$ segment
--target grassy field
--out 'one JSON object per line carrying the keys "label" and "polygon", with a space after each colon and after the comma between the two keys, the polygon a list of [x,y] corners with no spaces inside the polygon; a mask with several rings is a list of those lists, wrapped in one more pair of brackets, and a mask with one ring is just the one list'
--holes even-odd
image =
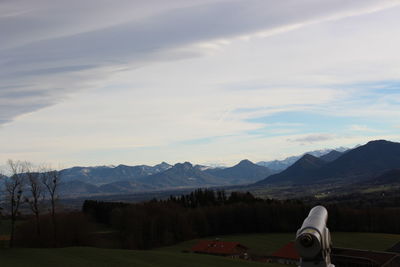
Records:
{"label": "grassy field", "polygon": [[274,267],[282,267],[282,265],[272,264],[264,264],[230,259],[222,257],[203,255],[188,253],[160,251],[143,251],[121,250],[75,247],[71,248],[49,249],[14,249],[0,250],[1,266],[25,267],[26,266],[39,266],[43,267],[50,266],[65,267],[69,266],[78,267],[87,267],[94,266],[98,267],[105,266],[116,266],[120,267],[125,266],[162,267],[186,267],[189,265],[192,267],[222,267],[226,266],[235,267],[255,267],[259,266]]}
{"label": "grassy field", "polygon": [[8,242],[9,244],[8,238],[10,230],[11,225],[11,221],[10,220],[6,220],[2,219],[1,221],[0,219],[0,248],[3,248],[8,247]]}
{"label": "grassy field", "polygon": [[[192,240],[172,246],[161,248],[149,251],[140,251],[78,247],[51,249],[0,249],[1,267],[11,266],[15,267],[22,266],[55,266],[59,267],[70,266],[76,267],[85,266],[119,266],[168,267],[185,267],[189,265],[192,267],[201,267],[205,266],[216,267],[232,266],[253,267],[259,266],[274,267],[281,267],[285,265],[259,263],[236,260],[221,257],[188,253],[182,253],[182,250],[188,250],[198,240]],[[400,235],[361,233],[333,233],[332,237],[335,246],[340,247],[347,247],[372,250],[385,250],[400,240]],[[220,239],[226,241],[237,241],[251,248],[250,252],[258,254],[267,254],[271,253],[289,241],[293,239],[294,233],[283,233],[281,234],[251,234],[241,235],[219,236]],[[206,239],[213,239],[213,236]]]}
{"label": "grassy field", "polygon": [[[373,233],[342,233],[332,233],[332,240],[335,247],[355,248],[359,249],[370,250],[383,251],[400,241],[400,235]],[[235,235],[212,237],[208,239],[218,238],[223,241],[237,241],[250,248],[249,253],[266,255],[270,254],[290,241],[294,239],[294,233],[272,233],[270,234],[257,234]],[[191,240],[169,247],[164,247],[157,250],[176,252],[189,248],[195,244],[198,240]]]}
{"label": "grassy field", "polygon": [[9,234],[11,226],[11,220],[8,220],[0,219],[0,235],[4,235]]}
{"label": "grassy field", "polygon": [[[218,238],[222,241],[234,241],[239,242],[249,248],[249,253],[252,253],[262,255],[266,255],[270,254],[294,238],[294,234],[290,233],[273,233],[271,234],[254,234],[236,235],[222,236],[206,238],[204,239],[213,239]],[[178,252],[183,250],[188,249],[196,243],[199,239],[195,239],[197,240],[192,240],[181,243],[174,246],[168,247],[164,247],[157,250],[163,251]]]}
{"label": "grassy field", "polygon": [[351,248],[355,248],[359,249],[368,250],[384,251],[394,245],[395,243],[400,242],[400,235],[391,234],[371,233],[333,233],[332,238],[333,243],[334,247]]}

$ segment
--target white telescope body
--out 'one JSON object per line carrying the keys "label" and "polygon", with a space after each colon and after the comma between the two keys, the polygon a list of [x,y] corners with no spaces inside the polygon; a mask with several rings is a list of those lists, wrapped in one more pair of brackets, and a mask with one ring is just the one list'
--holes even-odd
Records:
{"label": "white telescope body", "polygon": [[317,206],[312,208],[308,216],[304,221],[301,227],[297,232],[295,246],[301,258],[300,267],[335,267],[331,263],[330,259],[331,245],[331,240],[329,231],[326,226],[328,217],[328,213],[324,206]]}

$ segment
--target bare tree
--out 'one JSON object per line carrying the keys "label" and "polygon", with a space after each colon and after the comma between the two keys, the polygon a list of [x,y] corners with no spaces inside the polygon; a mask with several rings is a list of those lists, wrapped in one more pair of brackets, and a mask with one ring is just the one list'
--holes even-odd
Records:
{"label": "bare tree", "polygon": [[26,166],[26,173],[27,183],[29,194],[26,194],[24,201],[28,203],[31,210],[35,216],[36,226],[36,232],[39,237],[40,233],[40,207],[41,201],[44,196],[43,185],[40,181],[40,175],[41,177],[40,169],[35,170],[31,164],[27,163]]}
{"label": "bare tree", "polygon": [[51,211],[50,209],[53,227],[53,231],[54,245],[55,247],[57,244],[57,233],[56,212],[56,202],[58,198],[58,194],[57,194],[59,186],[61,181],[60,174],[58,171],[54,170],[49,170],[42,173],[42,183],[44,186],[47,192],[50,199]]}
{"label": "bare tree", "polygon": [[7,164],[9,168],[11,173],[10,177],[6,179],[5,184],[6,198],[9,206],[11,217],[11,229],[9,246],[13,247],[15,227],[16,220],[18,215],[22,197],[23,193],[24,179],[24,173],[26,169],[26,163],[19,161],[8,160]]}
{"label": "bare tree", "polygon": [[[3,170],[0,169],[0,194],[2,194],[4,192],[3,183],[1,181],[6,178],[8,177],[4,175]],[[1,217],[3,209],[4,208],[0,206],[0,217]],[[0,196],[0,200],[1,198],[0,203],[1,201],[3,196],[1,195]]]}

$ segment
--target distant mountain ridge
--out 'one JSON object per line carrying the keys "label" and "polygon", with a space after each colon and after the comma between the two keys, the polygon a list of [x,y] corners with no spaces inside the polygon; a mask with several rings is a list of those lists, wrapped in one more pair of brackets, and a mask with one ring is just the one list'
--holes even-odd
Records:
{"label": "distant mountain ridge", "polygon": [[317,157],[313,156],[309,154],[306,154],[297,161],[292,165],[285,170],[278,174],[270,176],[263,180],[256,183],[257,185],[278,183],[282,184],[283,183],[288,183],[292,182],[292,177],[296,177],[296,183],[304,183],[307,178],[309,177],[310,173],[314,172],[326,164],[326,162]]}
{"label": "distant mountain ridge", "polygon": [[337,159],[345,153],[346,152],[340,152],[336,150],[333,150],[328,153],[319,157],[321,159],[327,162],[331,162]]}
{"label": "distant mountain ridge", "polygon": [[172,167],[172,166],[167,163],[163,162],[162,163],[154,166],[141,165],[135,166],[119,165],[115,167],[102,166],[94,167],[75,167],[67,169],[61,170],[60,173],[65,181],[73,181],[75,180],[93,184],[94,185],[100,185],[112,182],[115,182],[128,179],[136,179],[147,176],[162,172]]}
{"label": "distant mountain ridge", "polygon": [[183,163],[177,163],[171,168],[165,171],[139,179],[137,180],[143,183],[155,185],[165,188],[196,187],[209,186],[228,185],[230,183],[220,178],[221,177],[214,176],[197,168],[187,161]]}
{"label": "distant mountain ridge", "polygon": [[[120,165],[116,167],[76,167],[60,171],[64,181],[62,192],[65,195],[94,194],[114,194],[173,189],[224,186],[243,184],[250,184],[267,176],[274,172],[265,167],[259,166],[247,160],[243,160],[233,167],[221,169],[221,168],[214,169],[207,166],[197,165],[193,166],[190,162],[178,163],[173,166],[165,163],[152,167],[144,165],[129,167],[131,166]],[[74,177],[74,170],[76,174]],[[115,177],[110,176],[115,175]]]}
{"label": "distant mountain ridge", "polygon": [[[297,156],[291,156],[286,158],[282,160],[264,161],[257,162],[257,165],[263,166],[275,171],[278,172],[282,171],[286,169],[290,166],[292,165],[303,156],[306,154],[309,154],[316,157],[322,157],[326,156],[336,150],[337,153],[342,153],[350,149],[343,147],[339,147],[335,149],[324,149],[307,152]],[[333,154],[338,155],[334,152],[330,155],[334,158]]]}
{"label": "distant mountain ridge", "polygon": [[339,182],[352,183],[368,180],[389,170],[400,168],[400,143],[398,143],[382,140],[371,141],[364,145],[353,149],[341,155],[336,159],[330,162],[307,155],[303,156],[300,160],[287,169],[278,174],[273,175],[256,183],[255,186],[261,186],[277,184],[302,184],[335,183]]}
{"label": "distant mountain ridge", "polygon": [[276,172],[273,171],[266,167],[260,166],[255,164],[248,160],[242,160],[235,166],[222,169],[209,169],[205,171],[210,174],[228,179],[229,178],[236,184],[244,183],[243,184],[254,182],[264,178]]}
{"label": "distant mountain ridge", "polygon": [[62,178],[61,194],[65,196],[76,196],[114,194],[127,194],[143,192],[206,187],[245,186],[252,188],[285,185],[289,186],[308,185],[347,183],[355,184],[364,182],[371,185],[380,184],[400,183],[399,175],[400,163],[400,143],[391,142],[383,140],[377,140],[344,152],[333,150],[321,150],[313,155],[305,154],[287,168],[279,173],[275,170],[255,164],[248,160],[243,160],[231,167],[221,168],[214,168],[202,165],[194,165],[189,162],[179,163],[172,165],[164,162],[154,166],[141,165],[135,166],[120,165],[116,166],[75,167],[59,171]]}
{"label": "distant mountain ridge", "polygon": [[385,171],[392,169],[399,168],[400,164],[400,143],[397,143],[384,140],[369,141],[366,145],[360,146],[344,154],[336,160],[326,165],[326,172],[331,172],[330,176],[353,176],[353,177],[370,175],[371,176],[377,175]]}

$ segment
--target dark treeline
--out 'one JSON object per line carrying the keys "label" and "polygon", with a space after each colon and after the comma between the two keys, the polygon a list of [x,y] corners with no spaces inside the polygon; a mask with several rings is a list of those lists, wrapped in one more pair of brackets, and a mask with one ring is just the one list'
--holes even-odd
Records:
{"label": "dark treeline", "polygon": [[24,220],[20,222],[16,229],[15,245],[22,247],[54,247],[76,246],[95,245],[93,238],[91,233],[96,230],[96,225],[90,222],[85,214],[81,212],[59,212],[56,217],[57,228],[55,229],[57,238],[55,243],[54,239],[53,224],[54,222],[51,214],[44,214],[39,216],[40,226],[40,235],[37,234],[36,229],[36,219],[32,217],[30,218],[24,218]]}
{"label": "dark treeline", "polygon": [[[84,202],[83,211],[98,222],[107,224],[118,231],[122,247],[126,248],[143,249],[173,244],[182,241],[200,237],[240,233],[269,232],[295,232],[307,213],[307,207],[298,201],[263,200],[255,197],[249,193],[233,192],[228,198],[223,191],[215,192],[211,190],[197,190],[191,194],[178,197],[171,197],[166,200],[154,200],[147,202],[135,204],[129,204],[89,201]],[[106,211],[109,217],[105,216],[101,211]]]}
{"label": "dark treeline", "polygon": [[[65,214],[59,225],[60,237],[58,246],[75,245],[87,245],[120,248],[145,249],[174,244],[186,240],[202,237],[244,233],[289,232],[295,233],[312,207],[318,204],[322,204],[327,207],[329,213],[328,226],[331,231],[372,232],[395,233],[400,234],[400,208],[392,205],[386,207],[374,206],[370,203],[362,206],[357,202],[331,203],[304,202],[297,200],[277,200],[256,198],[250,193],[233,192],[228,196],[224,191],[197,190],[190,194],[177,197],[172,196],[165,200],[153,200],[140,203],[121,203],[86,200],[82,208],[83,213]],[[44,246],[51,243],[51,237],[44,241],[37,241],[33,240],[32,228],[34,224],[28,222],[20,227],[18,232],[19,244],[40,244]],[[105,225],[107,230],[98,230],[98,225]],[[42,223],[45,228],[47,223]]]}
{"label": "dark treeline", "polygon": [[400,207],[371,207],[373,206],[356,208],[349,205],[333,204],[331,205],[326,205],[329,213],[328,225],[332,231],[353,232],[372,232],[385,233],[400,234]]}

